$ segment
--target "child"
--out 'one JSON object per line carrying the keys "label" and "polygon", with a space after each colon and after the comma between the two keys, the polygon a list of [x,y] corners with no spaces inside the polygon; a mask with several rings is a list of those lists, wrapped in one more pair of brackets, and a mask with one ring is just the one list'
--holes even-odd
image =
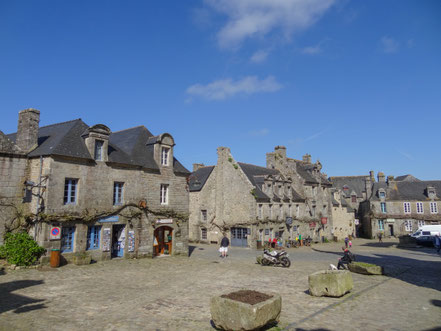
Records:
{"label": "child", "polygon": [[352,248],[352,242],[350,239],[348,243],[349,244],[349,248]]}

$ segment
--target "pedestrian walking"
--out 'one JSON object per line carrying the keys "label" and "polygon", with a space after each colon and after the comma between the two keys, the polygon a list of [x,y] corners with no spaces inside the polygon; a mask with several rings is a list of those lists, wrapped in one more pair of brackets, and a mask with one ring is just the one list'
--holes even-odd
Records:
{"label": "pedestrian walking", "polygon": [[345,244],[345,248],[349,248],[348,247],[349,238],[346,236],[344,240]]}
{"label": "pedestrian walking", "polygon": [[350,249],[351,247],[352,249],[352,242],[350,239],[348,243]]}
{"label": "pedestrian walking", "polygon": [[225,233],[222,238],[219,250],[221,254],[222,259],[223,258],[227,257],[228,249],[229,244],[230,244],[229,240],[226,235]]}
{"label": "pedestrian walking", "polygon": [[381,231],[378,235],[379,242],[382,243],[382,234]]}
{"label": "pedestrian walking", "polygon": [[441,246],[441,242],[440,233],[437,233],[434,238],[434,245],[436,249],[438,254],[440,253]]}

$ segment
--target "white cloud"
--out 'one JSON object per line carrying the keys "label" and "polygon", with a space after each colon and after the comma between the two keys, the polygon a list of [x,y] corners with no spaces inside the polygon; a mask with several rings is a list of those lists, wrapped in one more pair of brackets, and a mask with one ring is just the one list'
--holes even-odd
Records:
{"label": "white cloud", "polygon": [[274,30],[279,30],[283,32],[284,36],[289,37],[292,33],[309,27],[315,23],[337,0],[205,0],[206,4],[218,12],[223,14],[228,17],[226,24],[222,27],[217,36],[219,45],[224,48],[228,48],[240,46],[243,41],[249,38],[265,36]]}
{"label": "white cloud", "polygon": [[263,129],[257,130],[252,131],[248,132],[249,135],[253,137],[257,137],[264,136],[268,135],[270,131],[268,130],[270,129],[264,128]]}
{"label": "white cloud", "polygon": [[241,93],[244,94],[253,94],[261,92],[274,92],[283,87],[273,76],[269,76],[266,78],[261,80],[256,76],[247,76],[242,79],[234,81],[230,78],[221,80],[217,80],[206,85],[198,84],[193,85],[187,88],[186,93],[192,96],[196,96],[211,100],[223,100]]}
{"label": "white cloud", "polygon": [[399,42],[392,38],[387,36],[383,36],[380,41],[381,43],[382,49],[384,53],[394,53],[398,51],[399,46]]}
{"label": "white cloud", "polygon": [[265,50],[260,50],[256,52],[251,56],[250,61],[254,63],[261,63],[266,60],[267,57],[269,53],[269,51]]}
{"label": "white cloud", "polygon": [[322,52],[321,46],[319,45],[315,45],[317,46],[309,46],[302,49],[301,52],[304,54],[313,55],[318,54]]}

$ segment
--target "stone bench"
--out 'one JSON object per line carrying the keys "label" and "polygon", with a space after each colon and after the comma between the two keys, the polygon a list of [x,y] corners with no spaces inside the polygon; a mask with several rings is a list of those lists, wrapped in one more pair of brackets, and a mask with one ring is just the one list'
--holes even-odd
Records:
{"label": "stone bench", "polygon": [[348,265],[349,270],[352,272],[367,275],[383,275],[384,273],[384,268],[381,266],[360,262],[353,262]]}
{"label": "stone bench", "polygon": [[220,296],[216,296],[211,299],[210,308],[213,323],[218,328],[225,330],[252,330],[259,329],[270,324],[277,323],[281,312],[281,307],[282,303],[281,296],[278,294],[271,293],[272,297],[264,301],[252,305],[248,303],[241,302]]}
{"label": "stone bench", "polygon": [[324,270],[312,274],[308,276],[309,288],[309,293],[314,296],[319,296],[340,297],[347,293],[351,291],[353,287],[353,281],[352,276],[350,272],[346,270]]}

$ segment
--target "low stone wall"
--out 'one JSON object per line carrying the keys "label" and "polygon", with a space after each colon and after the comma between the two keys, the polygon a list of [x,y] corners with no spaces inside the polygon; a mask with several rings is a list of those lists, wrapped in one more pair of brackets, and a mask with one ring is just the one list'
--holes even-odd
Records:
{"label": "low stone wall", "polygon": [[353,262],[348,265],[348,267],[351,272],[368,275],[383,275],[384,273],[384,268],[381,266],[376,265],[372,264],[369,264],[361,262]]}

